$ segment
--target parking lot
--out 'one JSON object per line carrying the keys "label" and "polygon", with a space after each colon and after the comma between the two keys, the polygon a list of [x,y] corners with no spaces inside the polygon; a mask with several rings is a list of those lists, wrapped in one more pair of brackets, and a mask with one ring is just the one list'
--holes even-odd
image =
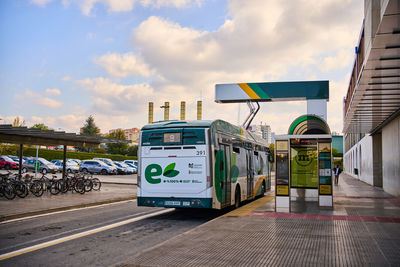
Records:
{"label": "parking lot", "polygon": [[[102,183],[126,184],[130,184],[135,185],[137,184],[137,174],[121,175],[111,175],[93,174],[93,177],[99,178]],[[61,179],[62,177],[62,173],[58,172],[54,174],[50,173],[46,174],[45,176],[49,178],[53,178],[53,176],[56,176],[56,179]],[[29,175],[33,177],[35,177],[35,173],[33,172],[28,172],[22,175],[24,175],[28,174]],[[37,172],[36,177],[37,178],[41,178],[43,174]],[[12,170],[9,172],[17,174],[19,170]],[[0,170],[0,173],[7,173],[7,171],[5,170]]]}

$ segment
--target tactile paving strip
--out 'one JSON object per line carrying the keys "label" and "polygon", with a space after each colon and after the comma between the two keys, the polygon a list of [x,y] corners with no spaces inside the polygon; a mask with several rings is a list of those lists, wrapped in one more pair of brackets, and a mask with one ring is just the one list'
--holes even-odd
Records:
{"label": "tactile paving strip", "polygon": [[394,223],[384,223],[335,220],[312,220],[284,218],[222,217],[168,241],[120,264],[117,266],[391,266],[400,266],[400,227]]}
{"label": "tactile paving strip", "polygon": [[[259,217],[282,218],[302,219],[325,220],[340,220],[353,221],[376,222],[400,223],[400,218],[391,217],[371,216],[360,216],[338,215],[312,214],[303,214],[289,213],[267,212],[253,212],[246,215],[246,216],[251,217]],[[394,215],[398,215],[398,211],[393,211]],[[360,211],[359,207],[358,209],[353,209],[356,211]],[[348,211],[352,209],[346,209]]]}

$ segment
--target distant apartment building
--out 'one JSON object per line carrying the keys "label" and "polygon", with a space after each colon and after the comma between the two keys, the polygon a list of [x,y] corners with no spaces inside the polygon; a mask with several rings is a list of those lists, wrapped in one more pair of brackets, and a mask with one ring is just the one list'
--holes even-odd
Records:
{"label": "distant apartment building", "polygon": [[259,135],[264,139],[265,139],[267,144],[270,145],[268,144],[272,143],[272,136],[271,127],[268,125],[264,125],[260,124],[262,125],[251,125],[249,129],[250,131],[255,133]]}
{"label": "distant apartment building", "polygon": [[139,135],[139,131],[141,131],[137,128],[123,129],[119,128],[117,129],[113,129],[109,130],[109,133],[112,133],[117,131],[118,130],[122,130],[124,132],[126,139],[134,143],[138,143]]}

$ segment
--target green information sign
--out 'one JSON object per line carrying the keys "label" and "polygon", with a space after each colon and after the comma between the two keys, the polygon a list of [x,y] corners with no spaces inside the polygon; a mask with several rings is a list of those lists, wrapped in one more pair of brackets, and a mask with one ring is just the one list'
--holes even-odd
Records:
{"label": "green information sign", "polygon": [[291,147],[291,187],[312,188],[318,188],[318,164],[317,147]]}

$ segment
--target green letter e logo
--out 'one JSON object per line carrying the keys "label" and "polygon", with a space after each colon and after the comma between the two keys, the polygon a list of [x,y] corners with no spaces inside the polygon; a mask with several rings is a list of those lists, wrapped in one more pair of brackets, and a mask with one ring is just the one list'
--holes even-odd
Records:
{"label": "green letter e logo", "polygon": [[157,184],[161,182],[161,178],[153,179],[154,176],[160,176],[162,173],[162,169],[160,165],[156,164],[151,164],[147,166],[145,170],[145,177],[148,182],[152,184]]}

